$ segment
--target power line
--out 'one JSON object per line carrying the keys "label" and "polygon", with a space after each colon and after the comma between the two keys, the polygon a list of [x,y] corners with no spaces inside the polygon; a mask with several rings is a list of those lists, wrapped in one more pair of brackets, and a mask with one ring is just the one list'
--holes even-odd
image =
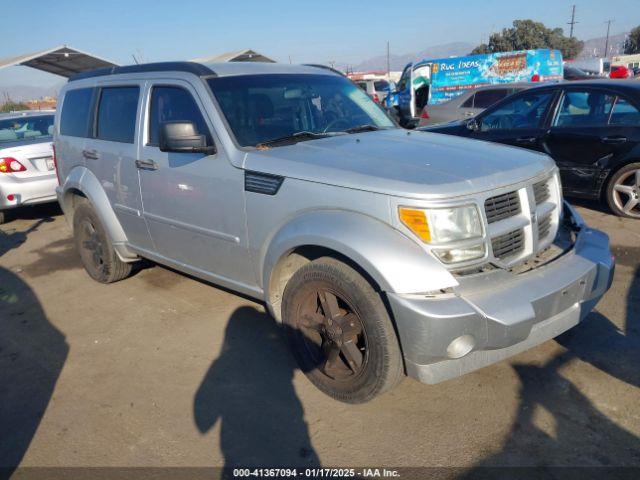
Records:
{"label": "power line", "polygon": [[572,7],[572,11],[571,20],[570,22],[566,22],[570,25],[570,38],[573,38],[574,29],[574,25],[578,23],[575,19],[576,6],[575,3]]}

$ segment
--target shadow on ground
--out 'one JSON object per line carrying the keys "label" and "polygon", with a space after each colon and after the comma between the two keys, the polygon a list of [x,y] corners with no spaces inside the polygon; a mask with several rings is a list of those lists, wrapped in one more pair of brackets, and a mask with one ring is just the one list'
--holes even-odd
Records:
{"label": "shadow on ground", "polygon": [[26,229],[21,231],[13,230],[0,230],[0,257],[9,251],[17,248],[26,242],[28,235],[36,231],[42,224],[54,221],[52,217],[44,217],[39,219],[29,227]]}
{"label": "shadow on ground", "polygon": [[221,352],[206,374],[195,396],[194,403],[194,420],[199,431],[204,434],[220,423],[220,447],[225,459],[225,469],[240,467],[302,467],[319,466],[320,461],[312,447],[302,405],[296,394],[292,382],[296,364],[289,351],[281,329],[270,316],[250,307],[241,307],[232,314],[228,323]]}
{"label": "shadow on ground", "polygon": [[[562,368],[575,361],[585,362],[616,379],[636,388],[640,388],[640,268],[636,268],[627,297],[625,324],[622,330],[602,314],[594,312],[580,325],[555,340],[567,349],[542,365],[520,364],[513,365],[520,381],[520,401],[516,419],[501,451],[481,461],[465,478],[632,478],[637,472],[612,467],[640,467],[640,438],[633,433],[619,426],[600,410],[581,392],[579,387],[563,376]],[[536,469],[516,470],[490,467],[532,466]],[[553,466],[601,467],[584,469],[558,469]]]}
{"label": "shadow on ground", "polygon": [[564,198],[573,206],[577,206],[589,209],[595,211],[615,216],[615,215],[608,206],[605,201],[602,201],[598,199],[591,199],[575,197]]}
{"label": "shadow on ground", "polygon": [[62,215],[62,211],[57,201],[48,203],[22,207],[6,210],[5,213],[7,217],[6,224],[9,224],[14,221],[19,220],[38,220],[46,218],[56,217]]}
{"label": "shadow on ground", "polygon": [[69,351],[64,335],[49,322],[36,296],[25,282],[9,271],[0,266],[0,478],[7,478],[20,463],[32,440],[51,398],[55,386]]}

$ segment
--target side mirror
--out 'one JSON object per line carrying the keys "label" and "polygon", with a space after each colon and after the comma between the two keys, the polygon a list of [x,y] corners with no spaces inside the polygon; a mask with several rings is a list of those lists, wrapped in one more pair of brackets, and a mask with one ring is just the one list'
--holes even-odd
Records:
{"label": "side mirror", "polygon": [[480,130],[480,126],[479,122],[475,119],[471,119],[467,121],[466,126],[467,129],[475,132]]}
{"label": "side mirror", "polygon": [[159,141],[159,149],[164,152],[191,153],[204,153],[210,155],[216,153],[216,149],[214,145],[208,145],[207,139],[206,135],[199,134],[194,123],[187,121],[178,121],[174,122],[168,122],[160,124]]}

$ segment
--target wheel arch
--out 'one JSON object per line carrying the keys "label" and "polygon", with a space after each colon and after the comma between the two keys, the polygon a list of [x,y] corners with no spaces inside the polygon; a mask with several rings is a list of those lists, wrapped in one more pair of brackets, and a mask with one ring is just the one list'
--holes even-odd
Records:
{"label": "wheel arch", "polygon": [[115,213],[105,192],[96,176],[86,167],[78,166],[71,170],[60,188],[61,193],[58,197],[69,226],[73,231],[73,217],[80,198],[84,198],[90,203],[105,229],[119,257],[124,261],[134,261],[138,256],[126,247],[127,236]]}
{"label": "wheel arch", "polygon": [[609,170],[607,174],[602,181],[599,187],[598,197],[602,200],[606,201],[607,190],[610,182],[612,178],[618,171],[627,166],[634,163],[640,163],[640,156],[633,156],[635,157],[628,158],[618,163]]}
{"label": "wheel arch", "polygon": [[280,306],[285,286],[293,274],[303,265],[321,256],[330,256],[342,260],[363,275],[377,291],[405,294],[427,292],[457,285],[457,281],[440,263],[415,242],[385,223],[367,216],[351,212],[333,211],[306,214],[289,222],[275,234],[261,259],[261,275],[266,303],[271,313],[277,320],[281,320]]}

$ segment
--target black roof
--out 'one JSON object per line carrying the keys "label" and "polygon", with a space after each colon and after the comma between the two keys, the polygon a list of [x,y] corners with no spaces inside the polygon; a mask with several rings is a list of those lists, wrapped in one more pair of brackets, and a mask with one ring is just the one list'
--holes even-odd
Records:
{"label": "black roof", "polygon": [[107,67],[80,73],[70,78],[69,81],[73,81],[88,78],[112,75],[132,73],[155,72],[164,72],[168,71],[177,72],[186,72],[194,74],[198,76],[206,76],[215,75],[215,72],[208,67],[200,63],[184,61],[177,61],[173,62],[162,62],[123,66]]}

